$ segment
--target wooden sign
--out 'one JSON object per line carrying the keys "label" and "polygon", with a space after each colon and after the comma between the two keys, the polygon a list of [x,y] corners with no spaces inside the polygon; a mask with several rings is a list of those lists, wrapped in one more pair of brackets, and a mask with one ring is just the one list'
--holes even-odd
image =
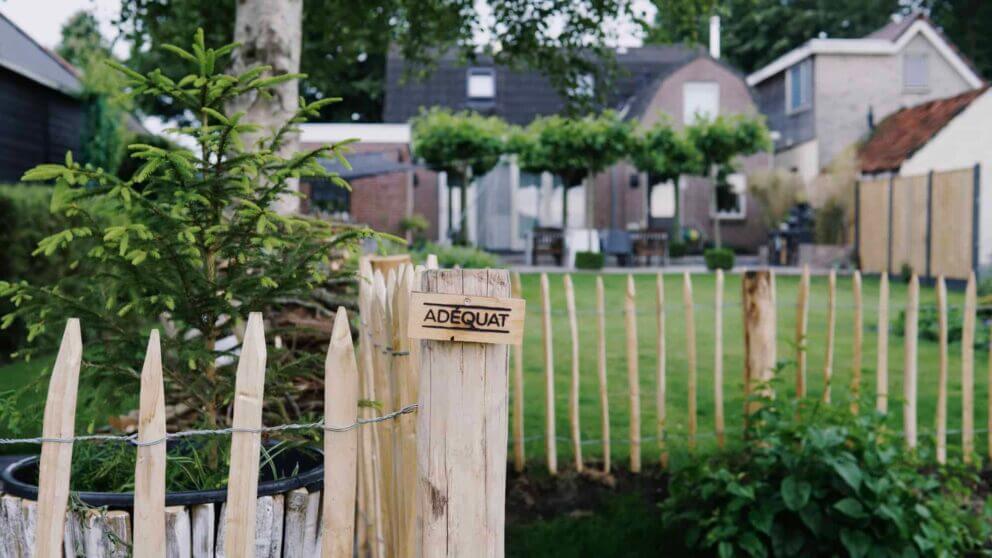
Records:
{"label": "wooden sign", "polygon": [[513,345],[521,343],[525,316],[525,299],[499,298],[470,295],[412,292],[409,318],[409,337],[416,339],[422,339]]}

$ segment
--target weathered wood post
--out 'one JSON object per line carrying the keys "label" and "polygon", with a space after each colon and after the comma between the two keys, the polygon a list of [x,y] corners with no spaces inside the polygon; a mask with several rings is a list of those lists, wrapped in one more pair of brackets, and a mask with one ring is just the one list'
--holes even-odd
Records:
{"label": "weathered wood post", "polygon": [[912,450],[917,447],[917,349],[919,298],[919,281],[915,272],[911,278],[907,294],[907,301],[905,310],[904,351],[904,385],[903,424],[905,442],[908,448]]}
{"label": "weathered wood post", "polygon": [[425,270],[420,291],[412,294],[408,334],[415,339],[422,339],[418,420],[418,490],[419,556],[426,558],[453,556],[503,557],[504,553],[505,497],[508,431],[508,390],[509,346],[519,342],[523,330],[524,300],[510,298],[510,277],[506,270]]}
{"label": "weathered wood post", "polygon": [[611,468],[611,443],[607,370],[607,362],[605,312],[605,296],[602,276],[598,275],[596,279],[597,315],[597,373],[599,385],[599,394],[601,413],[601,432],[604,464],[603,471],[609,475]]}
{"label": "weathered wood post", "polygon": [[[749,271],[744,274],[742,281],[742,304],[744,320],[745,368],[746,392],[749,396],[753,390],[752,382],[763,382],[762,394],[768,397],[774,396],[767,384],[772,378],[776,364],[776,315],[771,273],[767,271]],[[753,410],[753,405],[747,405],[747,413]]]}
{"label": "weathered wood post", "polygon": [[542,335],[544,359],[545,385],[545,445],[546,459],[548,472],[552,475],[557,475],[557,449],[555,411],[554,356],[550,301],[550,292],[547,274],[542,273],[540,277],[542,325]]}
{"label": "weathered wood post", "polygon": [[948,324],[948,308],[946,283],[942,274],[937,281],[937,295],[939,338],[938,398],[936,413],[936,457],[939,464],[946,464],[947,452],[946,442],[947,436],[947,408],[948,392],[949,358],[948,343],[949,339]]}
{"label": "weathered wood post", "polygon": [[635,285],[632,275],[628,274],[624,310],[625,316],[626,348],[630,418],[629,430],[630,452],[630,471],[638,474],[641,470],[641,446],[639,376],[639,361]]}
{"label": "weathered wood post", "polygon": [[806,341],[808,333],[808,304],[810,280],[810,274],[808,265],[804,265],[802,270],[797,297],[796,336],[795,340],[797,369],[796,386],[796,396],[801,399],[806,397],[807,387],[807,354],[808,345]]}
{"label": "weathered wood post", "polygon": [[876,391],[876,411],[887,414],[888,408],[888,345],[889,323],[889,281],[887,273],[882,273],[880,282],[878,310],[877,337]]}
{"label": "weathered wood post", "polygon": [[966,289],[961,346],[962,431],[962,450],[964,461],[968,463],[972,462],[974,451],[974,390],[975,386],[974,375],[974,341],[976,325],[977,291],[975,272],[971,272]]}

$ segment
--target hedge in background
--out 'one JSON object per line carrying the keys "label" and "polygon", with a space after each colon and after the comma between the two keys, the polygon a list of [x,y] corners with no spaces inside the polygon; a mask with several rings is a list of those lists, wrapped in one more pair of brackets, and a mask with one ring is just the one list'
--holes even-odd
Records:
{"label": "hedge in background", "polygon": [[728,248],[714,248],[708,249],[704,252],[704,257],[707,269],[712,270],[721,269],[726,270],[730,270],[734,267],[735,257],[734,252]]}

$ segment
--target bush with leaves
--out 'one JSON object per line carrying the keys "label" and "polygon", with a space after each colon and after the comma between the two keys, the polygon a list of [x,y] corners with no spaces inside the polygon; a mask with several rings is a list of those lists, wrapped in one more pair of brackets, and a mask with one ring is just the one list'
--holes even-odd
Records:
{"label": "bush with leaves", "polygon": [[916,457],[904,450],[899,433],[885,428],[884,416],[871,412],[871,401],[865,400],[862,414],[853,415],[847,406],[762,400],[762,406],[750,419],[744,447],[704,459],[698,458],[673,472],[669,485],[672,496],[662,504],[662,523],[672,536],[684,541],[686,555],[747,556],[847,556],[856,557],[956,556],[979,550],[989,536],[988,513],[982,500],[972,495],[979,481],[975,469],[928,466],[924,454]]}
{"label": "bush with leaves", "polygon": [[[131,178],[125,180],[89,164],[79,164],[68,153],[63,164],[43,164],[25,173],[24,180],[56,183],[51,210],[79,222],[41,240],[35,253],[46,258],[66,253],[79,254],[56,284],[36,284],[23,281],[0,283],[0,293],[17,307],[2,320],[5,328],[21,318],[28,324],[30,346],[21,355],[51,354],[68,317],[81,317],[85,348],[79,405],[99,405],[106,410],[136,394],[149,326],[160,323],[167,402],[196,411],[192,422],[211,428],[229,424],[238,344],[219,345],[219,340],[238,340],[249,311],[271,311],[289,300],[306,299],[316,285],[346,272],[329,256],[355,249],[360,238],[372,234],[368,229],[348,228],[296,215],[282,215],[269,208],[279,197],[293,195],[290,178],[322,177],[347,188],[346,183],[319,164],[320,157],[343,157],[346,142],[299,152],[286,159],[278,154],[283,140],[331,99],[301,105],[290,122],[249,144],[241,139],[259,128],[242,120],[244,113],[226,114],[225,109],[236,96],[265,93],[273,86],[298,75],[267,76],[268,67],[255,67],[238,76],[220,72],[221,63],[236,45],[208,49],[199,31],[189,51],[171,45],[166,49],[185,62],[192,72],[176,80],[156,70],[143,75],[111,62],[127,78],[131,94],[164,97],[197,117],[196,124],[175,130],[196,142],[196,150],[140,144],[130,145],[131,158],[143,162]],[[266,378],[267,411],[276,420],[293,420],[301,413],[294,400],[296,379],[321,375],[323,357],[270,346]],[[95,204],[115,218],[108,225],[93,210]]]}
{"label": "bush with leaves", "polygon": [[480,269],[489,268],[498,268],[503,267],[495,255],[477,248],[466,246],[444,246],[432,243],[426,243],[412,254],[414,261],[418,263],[425,263],[427,255],[432,254],[437,255],[439,267],[446,268]]}

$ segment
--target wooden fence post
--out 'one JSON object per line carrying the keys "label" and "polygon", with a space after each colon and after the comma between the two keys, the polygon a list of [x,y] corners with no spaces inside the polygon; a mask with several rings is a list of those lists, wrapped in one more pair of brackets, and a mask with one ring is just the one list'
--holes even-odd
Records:
{"label": "wooden fence post", "polygon": [[[522,472],[525,467],[524,426],[524,396],[523,363],[522,343],[513,346],[512,352],[513,356],[513,431],[514,467],[516,472]],[[513,272],[511,276],[512,283],[511,296],[518,298],[522,297],[521,281],[519,272]]]}
{"label": "wooden fence post", "polygon": [[936,456],[938,463],[942,464],[946,463],[947,449],[947,409],[949,364],[948,341],[948,315],[946,283],[942,274],[937,281],[938,316],[939,330],[939,360],[938,383],[938,396],[936,414]]}
{"label": "wooden fence post", "polygon": [[135,472],[134,508],[134,541],[140,541],[141,547],[140,557],[165,557],[165,494],[166,472],[166,421],[159,330],[152,330],[141,375],[138,433],[139,444],[160,441],[155,445],[138,445]]}
{"label": "wooden fence post", "polygon": [[[762,395],[770,398],[773,393],[768,383],[772,379],[776,365],[777,354],[776,349],[776,316],[771,273],[767,271],[747,271],[742,277],[742,303],[744,319],[744,332],[746,393],[751,394],[753,390],[751,383],[755,381],[763,382]],[[755,409],[755,405],[748,405],[748,414]]]}
{"label": "wooden fence post", "polygon": [[[419,378],[419,343],[413,343],[409,336],[408,323],[411,299],[416,273],[412,265],[408,264],[398,269],[395,290],[392,299],[392,366],[391,373],[395,379],[397,390],[396,405],[402,406],[411,404],[418,400]],[[412,415],[402,415],[396,418],[398,433],[398,458],[399,508],[397,512],[399,521],[398,556],[413,556],[416,551],[416,541],[415,524],[408,519],[416,515],[415,492],[405,487],[415,486],[418,476],[416,461],[417,444],[416,417]]]}
{"label": "wooden fence post", "polygon": [[656,394],[657,418],[657,432],[660,455],[660,463],[663,469],[668,467],[668,453],[666,449],[666,416],[667,412],[666,405],[667,396],[665,322],[665,303],[663,274],[659,271],[656,276],[657,351],[656,358],[657,390]]}
{"label": "wooden fence post", "polygon": [[916,448],[917,442],[917,410],[916,406],[917,382],[917,348],[919,297],[919,281],[915,272],[911,277],[907,294],[907,303],[905,311],[904,352],[904,392],[903,417],[904,434],[907,447],[912,450]]}
{"label": "wooden fence post", "polygon": [[807,389],[807,375],[808,345],[807,341],[808,331],[808,306],[810,279],[809,266],[804,264],[798,288],[796,326],[796,358],[797,366],[796,389],[796,396],[801,399],[806,397]]}
{"label": "wooden fence post", "polygon": [[229,479],[226,504],[227,509],[225,551],[227,556],[233,556],[251,558],[255,556],[255,539],[257,488],[260,453],[260,433],[251,431],[261,427],[266,358],[266,347],[261,313],[254,312],[249,315],[236,374],[233,418],[232,422],[233,428],[248,430],[232,433]]}
{"label": "wooden fence post", "polygon": [[555,421],[554,360],[549,287],[547,273],[542,273],[540,279],[542,310],[542,327],[544,350],[545,384],[545,442],[547,466],[550,475],[557,475],[556,427]]}
{"label": "wooden fence post", "polygon": [[[504,551],[505,503],[508,424],[507,402],[508,390],[508,349],[507,345],[424,340],[421,352],[418,424],[418,467],[420,478],[416,488],[419,496],[420,556],[427,558],[451,556],[503,557]],[[506,298],[510,295],[510,275],[504,270],[427,270],[421,279],[423,292],[472,295]]]}
{"label": "wooden fence post", "polygon": [[693,292],[691,276],[687,270],[683,275],[683,300],[686,335],[686,352],[688,364],[688,446],[690,450],[695,449],[697,428],[697,375],[696,330],[695,326]]}
{"label": "wooden fence post", "polygon": [[977,298],[977,289],[975,272],[971,272],[966,288],[961,346],[962,429],[962,451],[964,460],[967,464],[972,462],[974,450],[974,343],[976,324]]}
{"label": "wooden fence post", "polygon": [[854,310],[854,330],[853,335],[852,358],[851,409],[854,414],[858,413],[861,392],[863,357],[863,310],[862,279],[860,271],[855,270],[852,279]]}
{"label": "wooden fence post", "polygon": [[608,389],[607,378],[605,323],[605,291],[601,274],[596,276],[597,316],[597,367],[601,413],[601,434],[603,447],[604,473],[609,474],[611,467],[611,448]]}
{"label": "wooden fence post", "polygon": [[831,268],[828,281],[828,308],[826,346],[826,354],[823,372],[824,385],[823,392],[823,400],[826,404],[831,402],[834,350],[834,341],[836,318],[836,271]]}
{"label": "wooden fence post", "polygon": [[[322,558],[350,558],[353,553],[355,501],[357,485],[357,429],[342,432],[324,431],[324,469]],[[340,306],[336,314],[325,364],[325,424],[330,427],[348,427],[357,421],[358,397],[358,373],[347,312]]]}
{"label": "wooden fence post", "polygon": [[[371,554],[374,558],[382,558],[386,556],[381,500],[382,495],[381,476],[382,463],[380,454],[379,431],[374,426],[362,429],[359,433],[362,447],[362,473],[365,519],[366,538],[369,542]],[[361,367],[360,388],[364,399],[368,401],[377,401],[375,389],[374,343],[371,330],[371,319],[373,300],[373,277],[372,264],[368,257],[364,257],[359,260],[359,311],[360,323],[359,346]],[[372,407],[365,407],[364,418],[372,418],[374,414]],[[287,511],[290,506],[294,502],[287,502]]]}
{"label": "wooden fence post", "polygon": [[626,347],[629,399],[630,417],[629,433],[630,449],[630,468],[632,473],[639,473],[641,469],[641,446],[639,376],[638,343],[637,333],[636,294],[633,276],[628,273],[624,309],[626,325]]}
{"label": "wooden fence post", "polygon": [[575,467],[578,472],[582,472],[583,468],[579,412],[580,360],[580,345],[575,304],[574,288],[570,274],[565,274],[563,278],[571,344],[571,370],[569,398],[569,417]]}
{"label": "wooden fence post", "polygon": [[[714,413],[715,429],[718,446],[723,449],[725,442],[725,427],[723,397],[723,305],[724,275],[722,269],[716,269],[714,331],[715,338],[714,357],[714,403],[715,409]],[[693,438],[692,443],[696,443]]]}
{"label": "wooden fence post", "polygon": [[881,276],[879,294],[878,313],[877,336],[876,392],[876,410],[882,413],[888,413],[888,346],[889,324],[889,280],[887,272],[883,272]]}
{"label": "wooden fence post", "polygon": [[[42,443],[39,472],[38,513],[34,558],[62,558],[64,527],[69,491],[73,443],[51,441]],[[74,318],[67,321],[49,384],[43,422],[43,438],[68,440],[74,436],[75,414],[79,372],[82,356],[82,344],[79,320]]]}

